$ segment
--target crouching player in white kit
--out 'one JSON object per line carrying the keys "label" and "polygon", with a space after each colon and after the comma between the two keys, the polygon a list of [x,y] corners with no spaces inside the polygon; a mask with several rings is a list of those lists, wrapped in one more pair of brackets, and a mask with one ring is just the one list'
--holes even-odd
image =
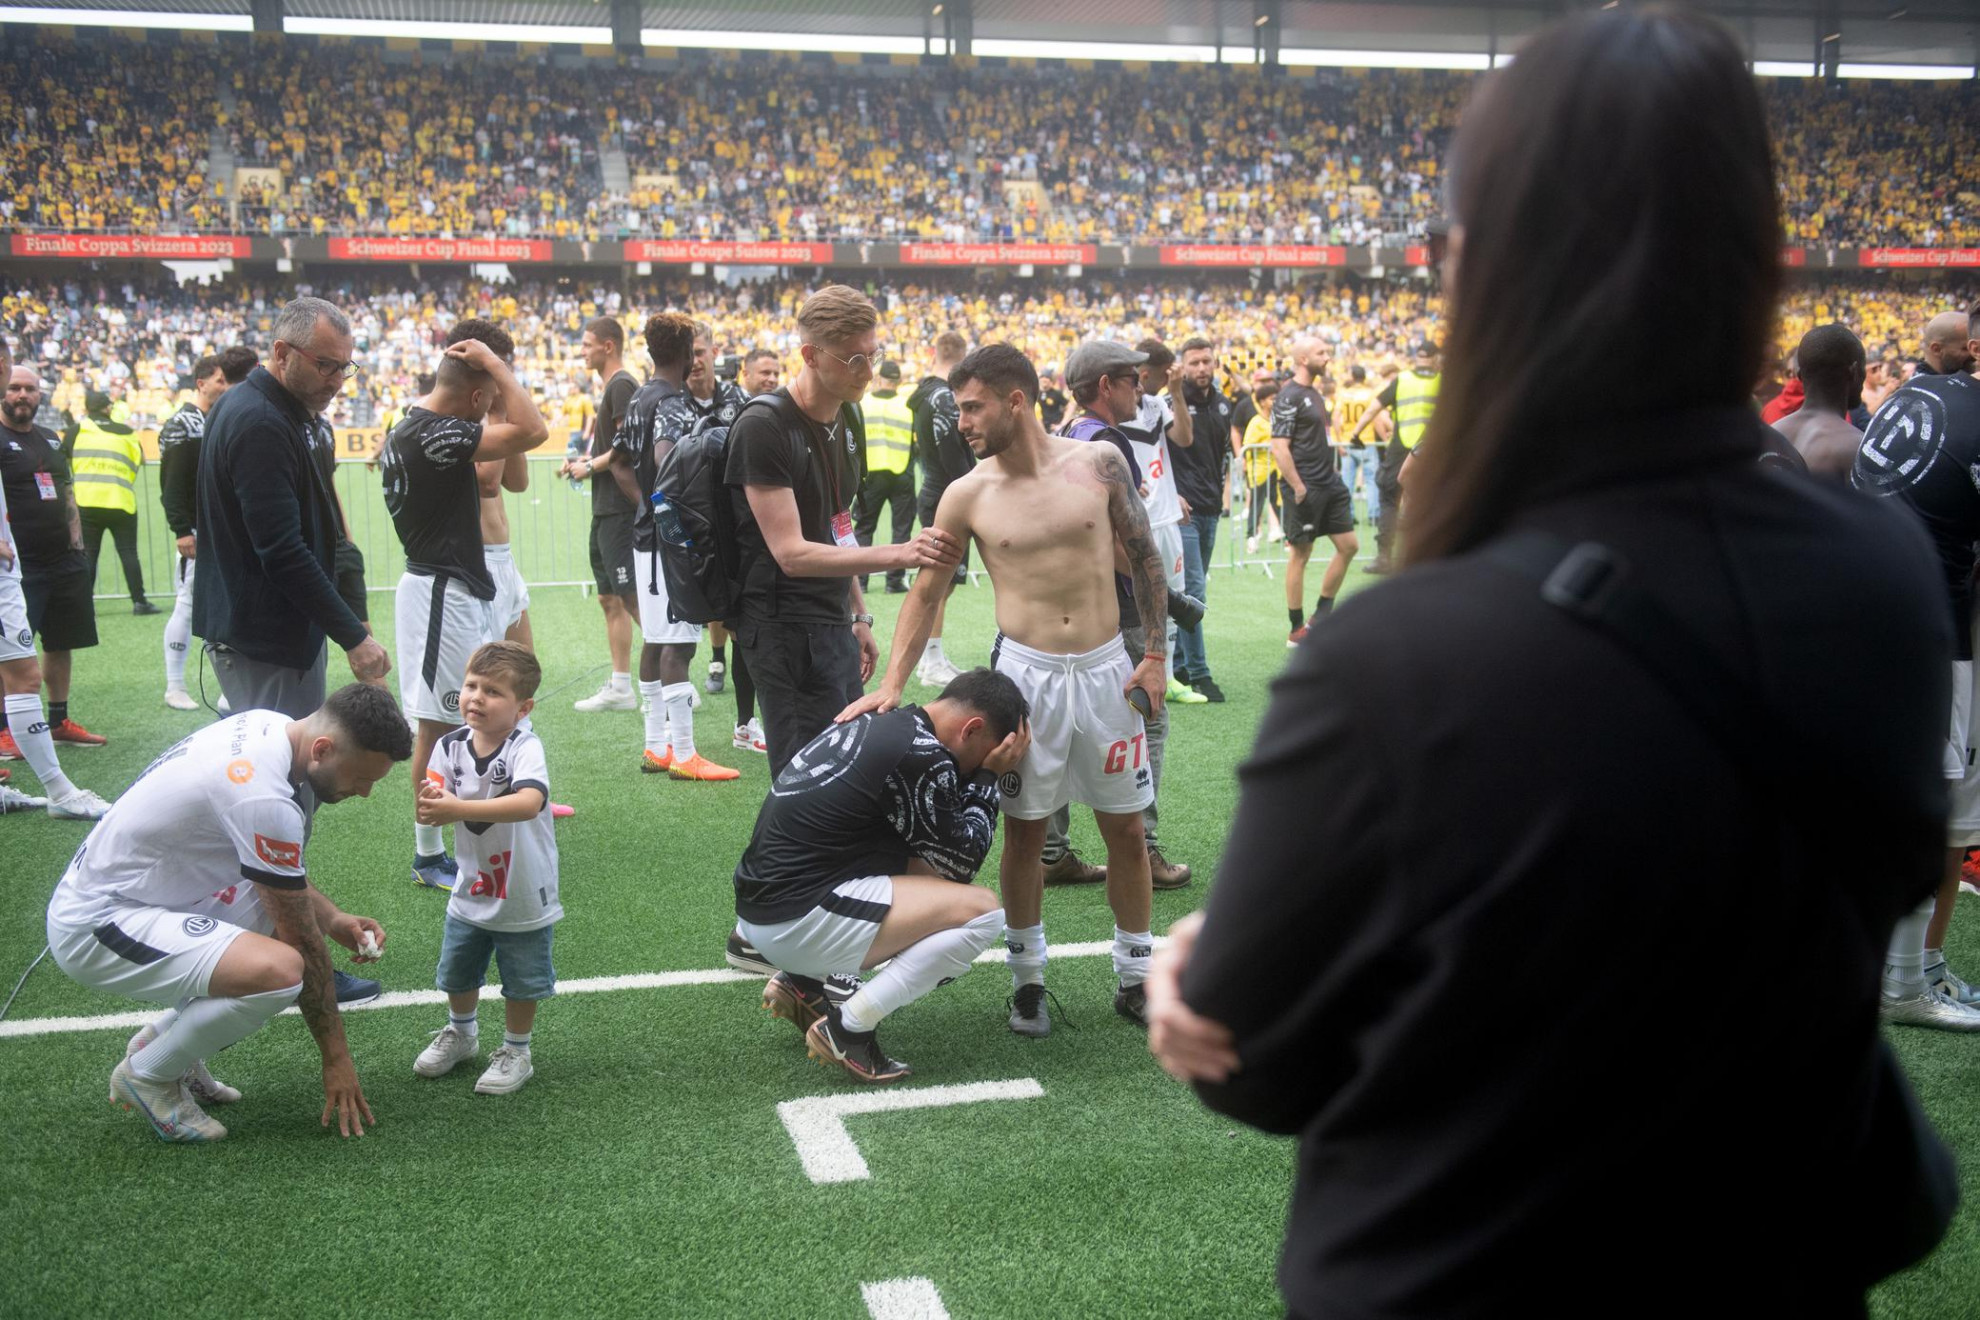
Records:
{"label": "crouching player in white kit", "polygon": [[[811,1056],[868,1083],[890,1083],[910,1074],[908,1066],[885,1056],[875,1030],[885,1016],[968,971],[977,956],[996,942],[1005,918],[991,893],[971,883],[996,834],[997,779],[1016,768],[1029,745],[1028,707],[1016,683],[982,668],[958,676],[926,708],[908,707],[833,725],[802,749],[776,778],[734,877],[739,932],[779,970],[764,989],[764,1007],[804,1029]],[[839,1006],[828,997],[824,982],[892,960]]]}
{"label": "crouching player in white kit", "polygon": [[[1070,799],[1091,807],[1108,850],[1107,895],[1114,918],[1115,1011],[1145,1025],[1145,981],[1151,952],[1152,880],[1141,814],[1154,798],[1143,719],[1130,700],[1145,696],[1148,711],[1159,709],[1166,691],[1166,576],[1144,506],[1124,457],[1112,447],[1048,436],[1037,415],[1038,377],[1028,359],[1009,345],[986,345],[969,354],[950,374],[962,436],[980,462],[945,490],[934,525],[962,539],[974,538],[992,581],[999,630],[991,668],[1012,678],[1030,703],[1033,740],[1022,763],[1000,781],[1007,832],[999,882],[1010,925],[1005,938],[1014,982],[1012,1031],[1034,1037],[1050,1033],[1045,1007],[1042,850],[1049,818]],[[895,706],[921,654],[947,581],[940,574],[920,573],[899,613],[887,672],[879,690],[852,704],[839,718]],[[1132,665],[1120,636],[1114,577],[1118,554],[1148,633],[1143,661]]]}
{"label": "crouching player in white kit", "polygon": [[199,1101],[235,1101],[240,1093],[213,1080],[203,1060],[255,1032],[290,1004],[297,1004],[322,1054],[325,1101],[321,1123],[336,1113],[342,1135],[360,1135],[371,1118],[346,1044],[325,935],[371,962],[386,942],[376,920],[344,914],[305,878],[304,852],[316,806],[365,795],[411,752],[409,732],[396,702],[381,688],[353,683],[301,721],[265,709],[240,713],[189,736],[154,761],[92,831],[55,890],[47,912],[47,942],[61,970],[85,986],[171,1006],[137,1036],[110,1076],[111,1100],[143,1113],[160,1137],[172,1141],[218,1141],[227,1130],[203,1111]]}
{"label": "crouching player in white kit", "polygon": [[547,763],[540,740],[525,722],[542,678],[539,663],[528,649],[513,641],[496,641],[480,647],[468,661],[460,706],[466,725],[442,737],[435,748],[415,807],[420,823],[438,828],[453,823],[458,871],[446,913],[436,984],[449,998],[450,1020],[414,1062],[416,1074],[439,1078],[478,1053],[477,1006],[491,958],[499,963],[505,1007],[505,1036],[474,1088],[479,1094],[509,1094],[534,1076],[530,1045],[537,1004],[556,993],[551,953],[555,923],[564,916],[558,891],[559,857],[552,826]]}

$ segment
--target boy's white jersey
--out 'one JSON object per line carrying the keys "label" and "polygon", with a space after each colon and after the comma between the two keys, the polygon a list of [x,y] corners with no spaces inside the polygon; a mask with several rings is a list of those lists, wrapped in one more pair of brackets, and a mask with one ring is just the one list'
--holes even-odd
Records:
{"label": "boy's white jersey", "polygon": [[315,804],[314,792],[298,782],[288,735],[289,716],[268,709],[238,713],[186,737],[153,761],[98,822],[72,860],[50,903],[49,917],[69,926],[91,926],[108,909],[126,905],[189,910],[241,878],[278,889],[304,888],[303,853]]}
{"label": "boy's white jersey", "polygon": [[489,930],[530,931],[552,924],[563,917],[558,888],[559,861],[550,807],[547,762],[540,739],[530,730],[518,726],[487,759],[475,756],[472,728],[464,726],[441,737],[429,763],[429,775],[438,775],[444,789],[465,800],[486,801],[503,797],[527,787],[541,791],[544,801],[538,813],[524,821],[503,823],[459,822],[453,827],[457,877],[448,914]]}

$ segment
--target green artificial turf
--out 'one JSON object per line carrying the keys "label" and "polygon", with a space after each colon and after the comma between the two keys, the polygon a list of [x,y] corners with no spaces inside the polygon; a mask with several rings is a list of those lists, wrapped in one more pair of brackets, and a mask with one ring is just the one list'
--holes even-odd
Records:
{"label": "green artificial turf", "polygon": [[[217,1112],[234,1136],[213,1147],[167,1147],[105,1097],[127,1028],[0,1040],[0,1093],[10,1120],[0,1151],[0,1221],[10,1225],[10,1267],[0,1273],[0,1315],[242,1315],[865,1316],[861,1283],[925,1276],[954,1316],[1276,1315],[1273,1270],[1291,1173],[1291,1146],[1220,1120],[1154,1068],[1141,1033],[1113,1014],[1105,956],[1056,960],[1049,978],[1070,1022],[1041,1042],[1005,1030],[1006,973],[988,965],[888,1021],[886,1046],[917,1069],[907,1087],[1035,1078],[1043,1097],[849,1118],[871,1179],[814,1186],[776,1114],[780,1101],[857,1091],[847,1078],[808,1061],[794,1028],[762,1012],[755,982],[570,994],[544,1005],[535,1033],[535,1080],[502,1100],[473,1096],[474,1066],[435,1082],[414,1077],[410,1062],[445,1018],[437,1005],[356,1011],[346,1025],[378,1127],[359,1143],[324,1134],[316,1053],[300,1020],[287,1016],[214,1062],[247,1099]],[[708,696],[696,722],[703,751],[745,770],[737,784],[692,784],[639,774],[640,716],[573,712],[607,670],[597,605],[574,589],[537,589],[531,615],[547,676],[534,721],[548,752],[554,797],[579,813],[557,826],[567,917],[556,938],[561,979],[718,968],[732,912],[729,878],[768,782],[764,758],[729,748],[732,695]],[[1207,641],[1228,704],[1174,710],[1161,808],[1165,852],[1199,870],[1194,886],[1155,899],[1158,933],[1201,902],[1235,803],[1235,777],[1285,653],[1281,584],[1255,568],[1213,574]],[[445,896],[410,885],[410,778],[399,772],[371,797],[322,809],[308,856],[314,881],[341,905],[385,924],[389,950],[374,972],[391,992],[431,990]],[[102,602],[102,646],[78,656],[72,713],[112,743],[63,756],[75,780],[112,796],[204,716],[161,706],[160,620]],[[0,818],[0,994],[39,951],[47,896],[87,826],[26,815]],[[1970,1165],[1980,1161],[1980,1042],[1914,1031],[1892,1035],[1931,1113]],[[1980,1177],[1967,1172],[1967,1206],[1936,1257],[1878,1293],[1877,1315],[1947,1318],[1980,1297]],[[516,503],[518,550],[541,578],[581,561],[579,499],[542,482]],[[47,963],[28,982],[8,1019],[126,1012],[142,1006],[81,989]],[[1054,945],[1107,939],[1112,923],[1099,886],[1048,892],[1045,923]],[[994,627],[988,585],[956,593],[945,640],[958,664],[985,662]],[[371,477],[347,467],[348,498],[379,586],[397,576]],[[1980,969],[1980,941],[1970,909],[1954,927],[1954,961]],[[391,594],[373,593],[374,626],[391,646]],[[899,597],[873,594],[884,650]],[[1090,817],[1075,822],[1075,842],[1090,858],[1102,855]],[[500,1008],[482,1008],[483,1054],[498,1040]]]}

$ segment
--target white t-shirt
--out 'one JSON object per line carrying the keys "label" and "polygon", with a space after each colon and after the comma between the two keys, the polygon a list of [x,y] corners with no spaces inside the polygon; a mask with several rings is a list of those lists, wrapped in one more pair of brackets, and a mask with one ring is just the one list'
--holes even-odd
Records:
{"label": "white t-shirt", "polygon": [[1168,434],[1173,422],[1172,406],[1167,395],[1141,395],[1139,414],[1134,420],[1117,427],[1131,441],[1148,493],[1144,499],[1151,527],[1157,528],[1179,523],[1182,517],[1180,501],[1169,456]]}
{"label": "white t-shirt", "polygon": [[94,926],[106,910],[126,904],[173,910],[198,904],[240,877],[272,888],[298,890],[306,886],[303,854],[315,802],[313,792],[292,782],[292,755],[287,733],[289,717],[273,710],[243,711],[188,736],[156,759],[98,822],[72,860],[50,902],[50,918],[69,927]]}
{"label": "white t-shirt", "polygon": [[473,749],[473,730],[465,726],[445,734],[434,747],[428,775],[438,775],[444,788],[464,800],[489,801],[531,786],[543,793],[544,804],[535,815],[521,822],[490,823],[461,821],[453,827],[458,872],[448,914],[485,929],[514,932],[537,930],[563,917],[558,888],[559,861],[550,807],[547,762],[539,737],[523,727],[512,731],[492,756],[478,759]]}

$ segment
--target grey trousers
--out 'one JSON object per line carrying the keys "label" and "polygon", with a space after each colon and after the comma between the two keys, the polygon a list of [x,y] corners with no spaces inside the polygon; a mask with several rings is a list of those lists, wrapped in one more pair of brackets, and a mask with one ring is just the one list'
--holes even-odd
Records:
{"label": "grey trousers", "polygon": [[238,712],[255,709],[272,709],[297,720],[307,717],[323,704],[326,692],[326,649],[320,647],[312,667],[301,670],[254,661],[228,648],[208,644],[206,653],[232,711]]}
{"label": "grey trousers", "polygon": [[[1158,847],[1158,815],[1166,736],[1169,726],[1168,707],[1166,701],[1152,719],[1146,721],[1147,746],[1154,792],[1150,805],[1142,811],[1147,846],[1152,850]],[[1064,805],[1048,819],[1048,830],[1042,853],[1043,860],[1048,865],[1060,859],[1069,849],[1070,807]],[[1145,629],[1124,629],[1121,636],[1132,663],[1139,665],[1145,656]]]}

